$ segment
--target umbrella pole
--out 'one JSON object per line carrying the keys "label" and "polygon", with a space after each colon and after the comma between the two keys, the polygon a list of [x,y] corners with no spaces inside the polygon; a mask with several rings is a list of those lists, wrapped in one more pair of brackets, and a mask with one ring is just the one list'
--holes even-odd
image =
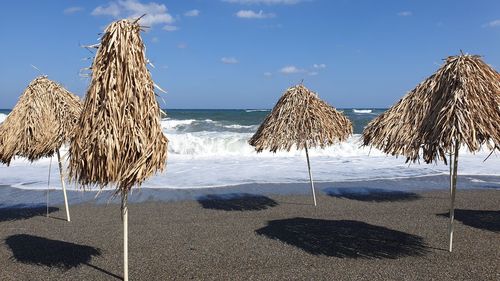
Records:
{"label": "umbrella pole", "polygon": [[311,171],[310,162],[308,153],[307,142],[304,147],[305,147],[306,156],[307,160],[309,176],[310,180],[312,193],[314,204],[314,206],[317,206],[317,202],[316,200],[314,184]]}
{"label": "umbrella pole", "polygon": [[452,177],[453,169],[453,160],[452,155],[454,154],[450,152],[449,159],[449,168],[450,184],[450,197],[452,193],[453,181],[453,175]]}
{"label": "umbrella pole", "polygon": [[123,263],[124,277],[123,281],[128,281],[128,211],[127,200],[128,194],[126,193],[122,195],[122,203],[121,207],[122,211],[123,229],[123,246],[124,248],[123,257],[124,265]]}
{"label": "umbrella pole", "polygon": [[70,216],[68,202],[65,184],[62,168],[60,153],[59,149],[57,149],[57,154],[59,167],[61,183],[63,191],[65,207],[67,220],[69,223],[70,219]]}
{"label": "umbrella pole", "polygon": [[46,205],[47,217],[49,217],[49,198],[50,186],[51,170],[52,158],[51,156],[49,165],[48,182],[47,186],[46,201]]}
{"label": "umbrella pole", "polygon": [[[450,216],[449,229],[449,252],[452,252],[453,239],[454,225],[453,227],[454,215],[454,206],[456,194],[457,171],[458,158],[459,148],[460,147],[458,142],[456,142],[455,145],[453,161],[453,167],[452,171],[450,166],[450,172],[452,172],[450,175],[450,188],[451,202],[450,211],[449,218]],[[450,160],[450,164],[451,166],[451,162]]]}

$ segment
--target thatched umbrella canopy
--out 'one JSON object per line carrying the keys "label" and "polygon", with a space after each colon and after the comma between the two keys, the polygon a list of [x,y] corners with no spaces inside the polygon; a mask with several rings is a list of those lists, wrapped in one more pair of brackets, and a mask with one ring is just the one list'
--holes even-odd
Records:
{"label": "thatched umbrella canopy", "polygon": [[0,162],[9,165],[14,156],[24,157],[32,162],[44,157],[51,157],[55,152],[58,156],[61,179],[64,194],[67,217],[68,222],[70,219],[64,180],[62,173],[61,159],[59,151],[60,147],[70,139],[75,134],[75,125],[81,111],[81,103],[79,98],[55,82],[50,80],[44,75],[33,80],[24,91],[19,100],[8,116],[0,126]]}
{"label": "thatched umbrella canopy", "polygon": [[81,103],[78,97],[68,91],[60,85],[55,82],[50,80],[44,75],[33,80],[24,91],[17,103],[0,127],[0,162],[9,165],[14,156],[24,157],[32,162],[42,158],[52,156],[63,144],[67,142],[74,133],[75,125],[81,111]]}
{"label": "thatched umbrella canopy", "polygon": [[349,119],[340,112],[320,99],[317,94],[311,91],[301,84],[299,84],[286,90],[272,110],[249,141],[250,145],[254,146],[257,151],[269,150],[273,152],[280,150],[284,150],[289,151],[294,145],[298,150],[305,149],[308,164],[311,186],[315,206],[316,202],[313,182],[310,167],[308,148],[320,146],[322,148],[340,142],[345,141],[352,133],[352,125]]}
{"label": "thatched umbrella canopy", "polygon": [[70,151],[70,176],[82,185],[96,185],[103,187],[110,184],[116,187],[116,193],[122,196],[122,213],[124,225],[124,279],[128,279],[127,215],[128,217],[127,199],[128,193],[133,186],[141,183],[156,172],[164,169],[167,157],[167,139],[162,131],[160,123],[160,109],[155,96],[153,81],[146,65],[145,48],[140,34],[141,28],[137,21],[120,20],[109,24],[101,38],[101,42],[92,65],[92,77],[78,124],[79,129],[71,140]]}
{"label": "thatched umbrella canopy", "polygon": [[[372,145],[385,152],[392,155],[402,155],[407,157],[407,161],[415,161],[419,159],[421,151],[426,163],[441,160],[446,163],[446,155],[450,154],[450,187],[452,201],[450,211],[450,252],[452,248],[453,218],[453,208],[456,185],[457,160],[459,148],[464,144],[470,152],[479,151],[483,145],[491,149],[500,147],[500,76],[498,72],[482,61],[479,56],[463,55],[447,57],[443,66],[434,74],[421,83],[387,111],[370,122],[363,132],[363,145]],[[452,162],[451,155],[455,155]]]}

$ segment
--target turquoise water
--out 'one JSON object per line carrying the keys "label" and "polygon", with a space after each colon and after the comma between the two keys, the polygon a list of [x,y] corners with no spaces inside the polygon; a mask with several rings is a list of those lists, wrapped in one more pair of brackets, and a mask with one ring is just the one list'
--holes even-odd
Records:
{"label": "turquoise water", "polygon": [[[248,127],[254,125],[259,125],[270,112],[270,110],[262,109],[226,109],[222,110],[208,109],[167,109],[166,111],[169,118],[175,120],[186,120],[193,119],[201,122],[197,124],[191,124],[189,130],[198,131],[210,130],[221,131],[229,129],[227,126],[235,125],[247,126],[235,131],[250,132],[256,128]],[[355,134],[361,134],[363,129],[372,119],[387,110],[374,108],[361,110],[371,110],[371,112],[361,113],[355,113],[353,108],[346,108],[342,109],[337,109],[341,111],[352,121]],[[226,126],[221,128],[208,123],[202,123],[206,120],[211,120]],[[231,129],[238,129],[235,126]]]}
{"label": "turquoise water", "polygon": [[[185,125],[179,126],[178,130],[186,132],[213,131],[220,132],[224,131],[233,132],[252,132],[256,130],[257,124],[258,126],[271,111],[267,109],[165,109],[169,120],[195,120],[189,126]],[[374,118],[386,110],[374,108],[368,109],[361,109],[345,108],[340,110],[352,121],[353,125],[354,134],[361,134],[364,127]],[[0,114],[7,115],[11,109],[0,109]],[[372,112],[358,113],[352,110],[369,110]]]}

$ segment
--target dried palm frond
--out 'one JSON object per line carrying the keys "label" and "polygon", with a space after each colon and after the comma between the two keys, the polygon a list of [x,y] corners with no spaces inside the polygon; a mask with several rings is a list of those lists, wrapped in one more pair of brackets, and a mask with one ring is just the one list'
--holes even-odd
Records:
{"label": "dried palm frond", "polygon": [[80,114],[82,105],[78,97],[68,91],[60,85],[44,76],[42,76],[33,80],[25,90],[17,103],[5,120],[0,126],[0,162],[9,164],[14,156],[26,157],[30,161],[34,161],[40,158],[52,156],[56,150],[60,148],[62,144],[68,141],[75,131],[75,124]]}
{"label": "dried palm frond", "polygon": [[498,72],[482,61],[478,55],[463,55],[447,57],[443,66],[434,74],[421,83],[387,111],[370,122],[363,132],[363,145],[372,145],[388,154],[406,156],[408,161],[415,161],[419,159],[420,150],[423,149],[423,160],[428,163],[442,159],[446,164],[446,153],[453,152],[454,143],[465,144],[470,152],[478,151],[485,144],[490,150],[500,146],[500,76]]}
{"label": "dried palm frond", "polygon": [[70,177],[83,185],[97,185],[101,187],[111,184],[117,185],[117,193],[124,195],[135,185],[139,185],[147,178],[156,172],[164,169],[167,156],[167,140],[162,131],[160,124],[160,110],[155,97],[153,80],[146,66],[145,49],[140,33],[141,29],[137,21],[120,20],[110,24],[106,29],[92,65],[92,79],[85,100],[82,113],[78,122],[79,129],[70,143]]}
{"label": "dried palm frond", "polygon": [[329,145],[346,140],[352,133],[352,125],[349,119],[322,100],[316,94],[300,84],[286,90],[273,109],[260,126],[249,142],[259,152],[267,149],[273,152],[280,150],[284,150],[288,151],[295,145],[297,149],[303,149],[305,146],[310,147],[320,146],[322,148]]}

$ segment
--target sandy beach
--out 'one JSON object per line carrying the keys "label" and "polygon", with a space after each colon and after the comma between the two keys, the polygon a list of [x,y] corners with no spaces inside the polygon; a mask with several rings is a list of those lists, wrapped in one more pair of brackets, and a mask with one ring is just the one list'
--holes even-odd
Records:
{"label": "sandy beach", "polygon": [[122,0],[90,1],[26,1],[3,1],[3,36],[9,44],[1,44],[0,93],[0,281],[65,280],[145,280],[272,281],[276,280],[375,281],[500,281],[500,35],[500,1],[377,1],[249,0],[187,1]]}
{"label": "sandy beach", "polygon": [[[340,194],[320,192],[318,208],[311,205],[311,197],[305,194],[266,195],[253,193],[232,192],[230,187],[213,194],[175,201],[168,201],[132,203],[129,208],[130,280],[500,280],[500,215],[497,189],[459,190],[456,203],[455,245],[453,253],[447,252],[447,233],[449,194],[446,190],[422,191],[404,191]],[[23,209],[8,207],[0,208],[0,280],[119,280],[122,275],[122,228],[119,205],[87,202],[71,206],[72,222],[65,222],[63,205],[51,208],[50,219],[45,216],[45,207]]]}

